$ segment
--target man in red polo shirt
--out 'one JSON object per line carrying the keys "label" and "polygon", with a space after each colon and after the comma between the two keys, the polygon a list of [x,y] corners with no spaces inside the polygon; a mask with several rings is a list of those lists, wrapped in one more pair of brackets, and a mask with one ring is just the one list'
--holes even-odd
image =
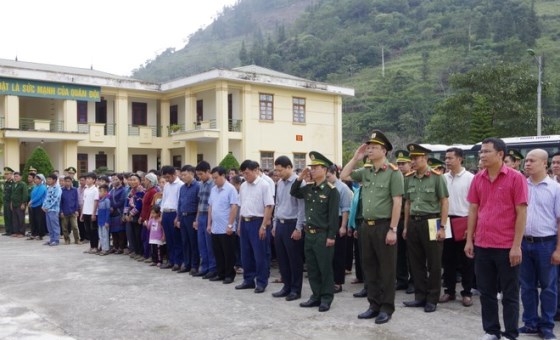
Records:
{"label": "man in red polo shirt", "polygon": [[[507,146],[501,139],[488,138],[483,140],[480,152],[480,162],[483,168],[475,177],[471,185],[467,199],[470,203],[467,238],[465,252],[468,257],[475,259],[475,271],[478,289],[481,293],[481,309],[483,329],[486,333],[482,339],[490,340],[498,339],[502,336],[508,339],[516,339],[518,335],[519,303],[519,270],[522,259],[521,244],[526,222],[528,197],[528,188],[526,179],[521,173],[505,166],[503,161]],[[505,331],[501,333],[497,297],[498,283],[503,293],[503,315]],[[475,239],[473,244],[473,234]]]}

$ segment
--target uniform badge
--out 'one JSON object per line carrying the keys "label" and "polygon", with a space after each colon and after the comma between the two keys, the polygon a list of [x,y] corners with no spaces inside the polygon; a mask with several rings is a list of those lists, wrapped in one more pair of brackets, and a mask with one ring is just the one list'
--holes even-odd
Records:
{"label": "uniform badge", "polygon": [[409,147],[409,151],[414,151],[414,145],[410,145]]}
{"label": "uniform badge", "polygon": [[322,199],[326,199],[328,197],[325,195],[320,195],[318,196]]}
{"label": "uniform badge", "polygon": [[313,162],[315,160],[315,156],[316,155],[312,154],[311,153],[310,158]]}
{"label": "uniform badge", "polygon": [[372,133],[371,138],[372,139],[374,139],[376,137],[376,133],[374,133],[376,132]]}

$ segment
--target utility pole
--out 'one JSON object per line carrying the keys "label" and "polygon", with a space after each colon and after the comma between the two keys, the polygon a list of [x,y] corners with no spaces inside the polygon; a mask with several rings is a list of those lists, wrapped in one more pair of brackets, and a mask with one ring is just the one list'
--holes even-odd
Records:
{"label": "utility pole", "polygon": [[382,56],[381,54],[382,62],[382,78],[386,77],[385,76],[385,69],[384,52],[384,47],[382,44],[381,48]]}
{"label": "utility pole", "polygon": [[534,57],[537,64],[538,70],[538,75],[537,98],[537,136],[542,136],[542,83],[543,67],[542,63],[543,57],[542,55],[537,56],[533,49],[528,49],[527,52],[530,56]]}

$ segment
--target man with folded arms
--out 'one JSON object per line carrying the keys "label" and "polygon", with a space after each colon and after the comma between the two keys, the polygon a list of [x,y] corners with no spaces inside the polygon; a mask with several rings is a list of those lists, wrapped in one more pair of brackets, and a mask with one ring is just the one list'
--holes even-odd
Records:
{"label": "man with folded arms", "polygon": [[[507,145],[499,138],[488,138],[482,141],[480,154],[480,164],[483,169],[474,178],[467,198],[470,203],[466,245],[465,250],[466,255],[475,260],[475,271],[477,282],[477,288],[480,292],[482,322],[485,333],[482,340],[494,340],[502,338],[514,339],[518,338],[519,300],[519,270],[522,259],[521,244],[526,223],[528,195],[527,181],[521,173],[506,166],[503,161]],[[503,293],[502,303],[505,332],[501,333],[497,295],[499,286]]]}
{"label": "man with folded arms", "polygon": [[443,278],[445,285],[445,290],[443,295],[439,299],[440,304],[456,299],[456,275],[458,267],[460,268],[462,281],[463,291],[461,291],[462,300],[462,304],[466,307],[472,306],[472,294],[471,290],[473,285],[474,271],[474,261],[466,256],[464,251],[469,204],[467,200],[468,192],[474,175],[466,170],[462,165],[463,159],[463,151],[458,148],[451,148],[446,151],[445,162],[446,166],[449,171],[443,175],[447,183],[447,187],[449,192],[449,216],[453,237],[444,240],[443,255],[442,263],[444,270]]}
{"label": "man with folded arms", "polygon": [[[553,332],[554,324],[554,317],[557,307],[557,266],[560,262],[560,245],[558,235],[560,216],[560,185],[547,175],[547,152],[541,149],[536,149],[529,152],[525,159],[525,173],[530,176],[527,180],[530,200],[527,210],[527,221],[521,247],[523,258],[520,270],[521,298],[523,305],[523,312],[522,319],[525,325],[519,329],[519,333],[530,334],[539,333],[546,340],[556,339]],[[538,315],[539,297],[541,314]]]}

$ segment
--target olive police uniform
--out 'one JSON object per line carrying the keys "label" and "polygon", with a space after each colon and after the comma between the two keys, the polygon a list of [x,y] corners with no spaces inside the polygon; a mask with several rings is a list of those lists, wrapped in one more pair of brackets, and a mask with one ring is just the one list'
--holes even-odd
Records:
{"label": "olive police uniform", "polygon": [[[380,168],[368,167],[355,170],[350,175],[352,180],[361,182],[362,208],[363,223],[360,229],[359,236],[362,252],[362,265],[365,279],[368,290],[368,298],[370,309],[376,312],[384,312],[390,315],[394,312],[396,269],[397,245],[386,245],[387,232],[396,232],[396,220],[394,230],[390,230],[390,226],[393,206],[393,197],[403,196],[404,190],[403,176],[396,166],[386,160]],[[385,136],[379,131],[374,131],[368,143],[381,144],[390,152],[392,146]]]}
{"label": "olive police uniform", "polygon": [[[5,235],[10,235],[15,232],[13,229],[12,215],[11,202],[11,197],[14,184],[13,177],[11,177],[4,182],[3,193],[3,209],[4,215]],[[12,175],[14,170],[9,167],[4,167],[4,173]]]}
{"label": "olive police uniform", "polygon": [[[443,245],[443,241],[429,241],[428,219],[439,218],[441,214],[441,199],[449,196],[445,179],[440,173],[428,167],[424,173],[410,172],[407,176],[405,191],[405,196],[409,203],[409,221],[407,229],[407,244],[409,259],[415,287],[415,301],[437,305],[441,291],[441,265]],[[425,155],[431,151],[416,144],[409,144],[407,147],[411,156]]]}
{"label": "olive police uniform", "polygon": [[[404,228],[404,218],[405,198],[403,197],[401,213],[397,229],[397,267],[396,272],[397,290],[401,289],[406,290],[409,294],[409,283],[413,284],[412,276],[410,275],[410,267],[407,256],[406,240],[402,236]],[[409,163],[411,162],[408,151],[404,150],[395,150],[396,163]],[[404,179],[406,183],[407,178]]]}
{"label": "olive police uniform", "polygon": [[[325,180],[321,183],[309,183],[302,187],[302,181],[296,179],[291,188],[290,194],[297,198],[304,199],[305,203],[306,220],[304,250],[310,285],[312,291],[311,302],[309,306],[323,304],[330,306],[334,297],[334,283],[332,262],[334,253],[334,246],[326,247],[327,238],[335,241],[335,235],[338,230],[338,221],[339,193],[335,186]],[[319,165],[327,167],[333,164],[322,155],[316,152],[310,152],[311,165]]]}
{"label": "olive police uniform", "polygon": [[10,200],[12,207],[12,232],[16,234],[24,235],[26,227],[25,226],[25,211],[26,205],[28,201],[28,189],[27,185],[24,181],[20,179],[19,181],[13,183]]}
{"label": "olive police uniform", "polygon": [[77,188],[79,187],[79,183],[74,177],[74,176],[76,173],[76,168],[74,167],[69,167],[63,171],[66,171],[68,174],[68,176],[72,177],[72,183],[73,187]]}
{"label": "olive police uniform", "polygon": [[431,168],[439,171],[442,173],[444,173],[446,167],[444,162],[438,159],[434,158],[429,158],[428,160],[428,164],[430,167]]}

